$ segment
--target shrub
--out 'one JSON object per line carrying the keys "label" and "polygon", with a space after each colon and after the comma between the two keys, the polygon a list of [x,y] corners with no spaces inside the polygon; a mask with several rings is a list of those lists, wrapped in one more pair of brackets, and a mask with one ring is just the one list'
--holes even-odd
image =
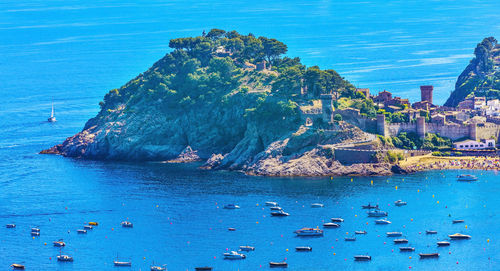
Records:
{"label": "shrub", "polygon": [[337,113],[337,114],[334,115],[334,120],[337,121],[342,121],[342,116],[341,115]]}

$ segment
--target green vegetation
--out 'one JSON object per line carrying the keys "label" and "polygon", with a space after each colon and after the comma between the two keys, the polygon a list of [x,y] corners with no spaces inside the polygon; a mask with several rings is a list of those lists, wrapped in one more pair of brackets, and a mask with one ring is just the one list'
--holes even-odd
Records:
{"label": "green vegetation", "polygon": [[469,64],[459,77],[456,83],[454,90],[444,105],[447,106],[457,106],[458,103],[469,97],[474,96],[485,97],[488,99],[496,99],[500,98],[500,47],[496,39],[492,37],[488,37],[478,44],[474,51],[475,57],[471,60]]}
{"label": "green vegetation", "polygon": [[404,160],[404,155],[400,152],[391,151],[387,151],[387,156],[386,154],[387,161],[391,163],[395,163],[399,161]]}
{"label": "green vegetation", "polygon": [[448,138],[441,137],[437,134],[428,133],[424,139],[419,138],[416,133],[410,133],[402,132],[396,137],[391,137],[392,142],[395,147],[405,149],[411,150],[418,149],[435,150],[442,149],[448,149],[452,147],[452,141]]}

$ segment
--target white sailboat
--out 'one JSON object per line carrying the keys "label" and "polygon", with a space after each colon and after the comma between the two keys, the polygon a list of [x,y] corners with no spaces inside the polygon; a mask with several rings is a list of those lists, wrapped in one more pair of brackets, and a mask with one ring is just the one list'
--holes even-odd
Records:
{"label": "white sailboat", "polygon": [[56,119],[54,113],[54,107],[52,103],[52,106],[51,115],[48,119],[48,122],[56,122]]}

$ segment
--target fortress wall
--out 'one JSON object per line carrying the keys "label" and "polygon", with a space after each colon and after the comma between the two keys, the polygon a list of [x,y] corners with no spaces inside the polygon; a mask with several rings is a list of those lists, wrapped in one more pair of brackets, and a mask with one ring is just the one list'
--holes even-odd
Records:
{"label": "fortress wall", "polygon": [[371,163],[376,162],[376,160],[375,156],[377,153],[377,151],[364,150],[348,149],[335,149],[334,152],[335,160],[337,160],[342,164],[347,165],[359,163]]}
{"label": "fortress wall", "polygon": [[485,124],[484,126],[480,125],[476,128],[476,132],[477,140],[485,139],[489,139],[493,137],[496,137],[494,138],[498,139],[500,132],[500,126],[495,124]]}
{"label": "fortress wall", "polygon": [[435,123],[428,123],[426,127],[426,132],[429,133],[439,134],[441,136],[449,138],[453,140],[455,140],[463,138],[467,138],[470,136],[469,132],[470,130],[468,126],[458,125],[442,125]]}
{"label": "fortress wall", "polygon": [[386,124],[386,125],[388,129],[388,135],[386,136],[397,136],[399,133],[404,132],[416,132],[417,127],[415,123],[393,123],[389,124]]}
{"label": "fortress wall", "polygon": [[359,113],[359,110],[353,109],[346,109],[342,110],[334,110],[333,115],[337,114],[341,115],[343,120],[347,122],[360,128],[361,130],[372,133],[376,133],[377,129],[377,123],[375,119],[368,118],[364,116]]}

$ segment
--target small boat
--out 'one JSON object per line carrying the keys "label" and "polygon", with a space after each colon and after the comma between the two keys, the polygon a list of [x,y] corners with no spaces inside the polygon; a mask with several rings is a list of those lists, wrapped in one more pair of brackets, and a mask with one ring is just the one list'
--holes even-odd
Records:
{"label": "small boat", "polygon": [[84,225],[84,229],[87,230],[92,230],[93,228],[93,226],[88,225]]}
{"label": "small boat", "polygon": [[283,210],[281,207],[277,206],[272,206],[274,207],[270,207],[270,210],[274,211],[278,211]]}
{"label": "small boat", "polygon": [[150,271],[165,271],[167,270],[166,267],[156,266],[150,266]]}
{"label": "small boat", "polygon": [[57,258],[58,261],[63,262],[73,262],[73,257],[66,255],[58,255]]}
{"label": "small boat", "polygon": [[332,222],[328,222],[330,223],[325,223],[324,222],[323,227],[328,228],[335,228],[340,227],[340,225]]}
{"label": "small boat", "polygon": [[345,241],[356,241],[356,237],[345,237]]}
{"label": "small boat", "polygon": [[362,208],[365,209],[379,209],[379,205],[378,204],[376,205],[371,205],[370,203],[367,205],[363,205]]}
{"label": "small boat", "polygon": [[65,241],[64,243],[62,239],[58,240],[60,241],[55,241],[53,242],[53,246],[58,247],[64,247],[65,245]]}
{"label": "small boat", "polygon": [[234,260],[239,259],[245,259],[246,257],[246,255],[239,253],[235,251],[229,251],[231,252],[224,253],[224,259]]}
{"label": "small boat", "polygon": [[439,257],[439,253],[419,253],[420,258],[435,258]]}
{"label": "small boat", "polygon": [[441,246],[450,246],[450,243],[446,241],[440,241],[436,243],[438,244],[436,245]]}
{"label": "small boat", "polygon": [[272,212],[271,211],[271,216],[289,216],[289,213],[284,212],[283,210],[278,210],[280,211]]}
{"label": "small boat", "polygon": [[311,207],[314,208],[320,208],[324,207],[324,204],[318,203],[315,203],[311,204]]}
{"label": "small boat", "polygon": [[370,210],[372,211],[368,211],[367,213],[369,217],[383,217],[388,215],[388,213],[384,211],[376,210]]}
{"label": "small boat", "polygon": [[93,226],[98,226],[98,222],[88,222],[88,225]]}
{"label": "small boat", "polygon": [[14,224],[8,224],[7,223],[6,228],[14,228],[17,226]]}
{"label": "small boat", "polygon": [[365,231],[355,231],[355,234],[367,234],[367,232]]}
{"label": "small boat", "polygon": [[225,209],[237,209],[241,208],[237,205],[233,204],[228,204],[223,207]]}
{"label": "small boat", "polygon": [[426,230],[426,234],[437,234],[437,231],[431,230]]}
{"label": "small boat", "polygon": [[398,200],[394,202],[395,205],[399,207],[400,206],[408,205],[406,204],[408,203],[401,200]]}
{"label": "small boat", "polygon": [[265,202],[265,205],[268,206],[272,206],[275,207],[280,205],[276,202]]}
{"label": "small boat", "polygon": [[457,181],[476,181],[479,179],[476,176],[468,174],[463,174],[458,176],[457,177]]}
{"label": "small boat", "polygon": [[125,228],[133,228],[133,223],[132,223],[128,221],[123,221],[122,223],[121,221],[121,226]]}
{"label": "small boat", "polygon": [[31,232],[40,232],[40,229],[38,228],[31,228]]}
{"label": "small boat", "polygon": [[274,268],[278,267],[283,268],[287,268],[288,266],[289,265],[285,262],[271,262],[269,263],[270,267],[270,268]]}
{"label": "small boat", "polygon": [[31,232],[31,236],[40,236],[40,232]]}
{"label": "small boat", "polygon": [[355,261],[369,261],[371,260],[371,256],[367,255],[355,255],[354,257]]}
{"label": "small boat", "polygon": [[391,222],[386,219],[378,219],[380,220],[375,220],[375,223],[378,224],[391,224]]}
{"label": "small boat", "polygon": [[304,246],[299,246],[301,247],[296,247],[295,250],[299,252],[308,251],[312,251],[312,247]]}
{"label": "small boat", "polygon": [[460,223],[464,223],[464,220],[453,220],[452,223],[455,224]]}
{"label": "small boat", "polygon": [[78,229],[77,232],[79,234],[86,234],[87,232],[87,230],[82,229]]}
{"label": "small boat", "polygon": [[402,233],[400,232],[388,232],[386,233],[387,237],[398,237],[402,236]]}
{"label": "small boat", "polygon": [[114,266],[130,266],[133,264],[130,262],[114,261]]}
{"label": "small boat", "polygon": [[395,244],[408,243],[408,240],[403,238],[401,239],[397,239],[393,240]]}
{"label": "small boat", "polygon": [[401,252],[406,252],[413,251],[416,249],[413,247],[401,247],[399,248]]}
{"label": "small boat", "polygon": [[10,267],[15,270],[24,270],[25,268],[25,266],[21,264],[13,263],[15,264],[11,264]]}
{"label": "small boat", "polygon": [[344,220],[345,219],[339,218],[331,218],[331,222],[343,222]]}
{"label": "small boat", "polygon": [[228,231],[236,231],[236,229],[234,228],[228,228]]}
{"label": "small boat", "polygon": [[50,117],[48,118],[48,122],[56,122],[56,120],[54,112],[54,107],[52,103],[52,108]]}
{"label": "small boat", "polygon": [[303,228],[294,232],[298,236],[323,236],[323,230],[322,230],[318,228]]}
{"label": "small boat", "polygon": [[195,271],[211,271],[214,269],[211,267],[195,267]]}
{"label": "small boat", "polygon": [[242,251],[254,251],[255,249],[255,247],[249,246],[239,246],[239,250]]}
{"label": "small boat", "polygon": [[456,234],[448,235],[449,238],[454,239],[469,239],[472,237],[469,235],[467,235],[459,233],[454,233]]}

